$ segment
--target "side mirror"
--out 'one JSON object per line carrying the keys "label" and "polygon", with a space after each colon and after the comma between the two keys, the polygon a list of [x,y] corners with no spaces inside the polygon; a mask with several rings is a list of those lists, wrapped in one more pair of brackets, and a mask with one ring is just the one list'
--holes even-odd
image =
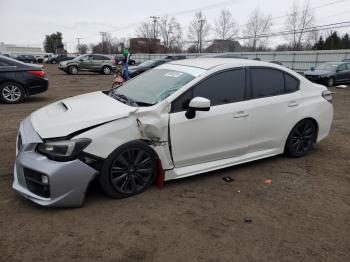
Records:
{"label": "side mirror", "polygon": [[315,67],[311,67],[310,69],[311,71],[315,71]]}
{"label": "side mirror", "polygon": [[189,106],[185,114],[185,116],[189,119],[193,119],[196,115],[196,111],[209,111],[210,109],[210,100],[202,97],[195,97],[190,101]]}

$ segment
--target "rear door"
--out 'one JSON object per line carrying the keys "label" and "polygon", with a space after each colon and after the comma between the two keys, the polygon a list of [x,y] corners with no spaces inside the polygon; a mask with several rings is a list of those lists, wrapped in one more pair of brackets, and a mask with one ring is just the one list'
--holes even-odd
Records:
{"label": "rear door", "polygon": [[251,99],[254,103],[249,112],[251,119],[251,134],[248,152],[255,152],[264,150],[275,149],[282,145],[292,128],[302,117],[302,111],[303,105],[302,96],[302,92],[299,88],[299,80],[293,76],[283,71],[277,69],[260,67],[249,68],[251,95]]}

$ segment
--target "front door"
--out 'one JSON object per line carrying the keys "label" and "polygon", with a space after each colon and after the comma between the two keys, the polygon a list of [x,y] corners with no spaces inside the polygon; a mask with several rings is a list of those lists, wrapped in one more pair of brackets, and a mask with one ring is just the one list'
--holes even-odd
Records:
{"label": "front door", "polygon": [[[238,69],[218,73],[204,80],[176,99],[172,104],[172,110],[170,114],[170,137],[175,168],[212,161],[243,155],[247,152],[249,140],[250,126],[250,119],[247,110],[249,101],[245,101],[245,69]],[[187,119],[185,115],[189,100],[195,97],[205,97],[211,101],[211,107],[209,112],[196,112],[196,116],[192,119]]]}

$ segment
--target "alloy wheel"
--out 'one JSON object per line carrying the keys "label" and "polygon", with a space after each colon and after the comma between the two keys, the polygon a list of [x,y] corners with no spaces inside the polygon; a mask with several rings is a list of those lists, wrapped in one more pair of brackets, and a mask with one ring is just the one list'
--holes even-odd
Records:
{"label": "alloy wheel", "polygon": [[22,93],[21,89],[17,86],[13,84],[11,84],[6,86],[5,86],[2,91],[2,95],[4,99],[10,102],[15,102],[21,99],[22,95]]}
{"label": "alloy wheel", "polygon": [[110,171],[109,177],[113,188],[120,193],[128,195],[137,193],[143,191],[149,184],[151,180],[152,182],[154,172],[153,167],[152,158],[144,150],[137,148],[132,148],[126,150],[119,154],[113,162]]}
{"label": "alloy wheel", "polygon": [[291,141],[291,145],[294,150],[297,154],[304,154],[309,150],[312,145],[314,141],[315,135],[315,128],[313,124],[309,121],[303,121],[295,128],[293,134],[292,132]]}
{"label": "alloy wheel", "polygon": [[103,71],[105,75],[109,75],[111,72],[110,68],[109,67],[105,67],[104,66]]}

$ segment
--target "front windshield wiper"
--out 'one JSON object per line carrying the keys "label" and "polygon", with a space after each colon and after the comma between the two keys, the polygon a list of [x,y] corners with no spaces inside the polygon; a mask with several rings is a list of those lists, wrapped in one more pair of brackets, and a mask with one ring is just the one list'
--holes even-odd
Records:
{"label": "front windshield wiper", "polygon": [[125,104],[127,104],[131,106],[137,106],[137,103],[135,101],[128,97],[123,94],[116,92],[114,91],[116,90],[111,90],[110,95],[112,97]]}

